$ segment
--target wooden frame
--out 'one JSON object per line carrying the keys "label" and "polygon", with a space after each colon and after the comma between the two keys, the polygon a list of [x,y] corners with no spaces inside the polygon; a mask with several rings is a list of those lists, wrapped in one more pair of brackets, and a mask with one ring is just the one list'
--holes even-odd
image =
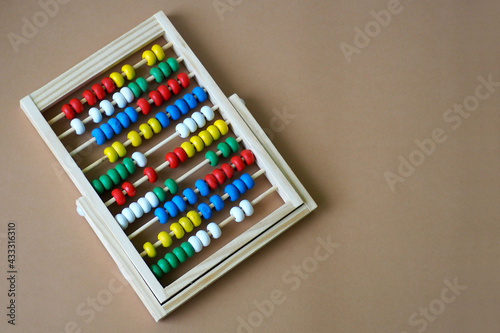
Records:
{"label": "wooden frame", "polygon": [[[82,195],[76,203],[88,222],[155,320],[161,319],[241,262],[316,208],[316,204],[301,184],[237,95],[227,98],[164,14],[160,12],[155,15],[43,87],[22,99],[20,105]],[[243,138],[245,147],[252,150],[257,157],[258,166],[266,171],[266,176],[270,183],[275,186],[284,204],[173,282],[165,287],[161,285],[112,215],[42,114],[47,109],[128,56],[161,36],[172,43],[174,52],[182,58],[187,69],[194,74],[199,85],[205,87],[209,92],[210,101],[218,106],[223,119],[229,120],[234,134]]]}

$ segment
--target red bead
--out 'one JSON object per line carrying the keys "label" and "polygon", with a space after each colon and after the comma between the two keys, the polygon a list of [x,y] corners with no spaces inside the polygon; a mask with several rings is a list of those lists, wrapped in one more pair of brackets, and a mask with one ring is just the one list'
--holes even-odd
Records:
{"label": "red bead", "polygon": [[226,178],[226,176],[224,172],[220,169],[215,169],[212,171],[212,175],[216,178],[217,182],[221,185],[225,182]]}
{"label": "red bead", "polygon": [[101,84],[95,83],[97,84],[92,85],[91,89],[95,94],[97,97],[97,99],[102,100],[106,95],[106,91],[105,93],[104,89]]}
{"label": "red bead", "polygon": [[190,84],[190,80],[187,74],[185,73],[179,73],[177,76],[177,78],[182,86],[183,88],[187,88]]}
{"label": "red bead", "polygon": [[108,93],[113,93],[115,90],[115,85],[113,81],[108,77],[106,77],[101,80],[102,87],[103,85]]}
{"label": "red bead", "polygon": [[234,174],[234,170],[230,164],[226,163],[225,163],[221,165],[221,169],[225,174],[228,179],[232,178],[232,177]]}
{"label": "red bead", "polygon": [[91,106],[95,105],[97,100],[96,99],[95,95],[89,90],[85,90],[82,94],[83,98],[85,98],[85,99],[90,106]]}
{"label": "red bead", "polygon": [[171,92],[175,95],[176,95],[181,92],[181,88],[179,84],[176,80],[172,79],[169,79],[167,82],[167,84],[170,88]]}
{"label": "red bead", "polygon": [[125,196],[121,190],[117,188],[111,191],[111,193],[115,200],[118,205],[122,205],[125,204],[126,200]]}
{"label": "red bead", "polygon": [[155,90],[151,90],[149,94],[149,98],[152,99],[155,105],[156,106],[160,106],[163,102],[163,98],[161,94],[157,91]]}
{"label": "red bead", "polygon": [[144,115],[148,115],[151,110],[151,106],[146,99],[142,98],[139,98],[136,103],[138,107],[139,107]]}
{"label": "red bead", "polygon": [[233,156],[231,159],[231,163],[235,165],[237,171],[241,172],[242,171],[245,169],[245,165],[241,157],[237,156]]}
{"label": "red bead", "polygon": [[251,151],[246,149],[246,150],[241,151],[240,156],[243,158],[246,165],[251,165],[255,162],[255,158],[252,152]]}
{"label": "red bead", "polygon": [[174,149],[173,152],[178,158],[181,163],[182,163],[188,159],[188,156],[185,150],[180,147],[178,147]]}
{"label": "red bead", "polygon": [[137,191],[133,184],[129,182],[124,182],[122,185],[122,189],[126,191],[127,195],[130,197],[132,197],[136,195]]}
{"label": "red bead", "polygon": [[79,99],[75,98],[74,98],[70,100],[69,103],[73,108],[76,113],[79,114],[83,111],[84,108],[83,105]]}
{"label": "red bead", "polygon": [[207,183],[210,188],[210,189],[215,190],[218,186],[218,182],[214,175],[210,174],[207,174],[204,179],[206,183]]}
{"label": "red bead", "polygon": [[61,108],[61,111],[65,114],[66,118],[71,120],[72,119],[75,117],[75,111],[72,106],[68,104],[64,104]]}
{"label": "red bead", "polygon": [[149,167],[146,167],[143,172],[145,176],[146,175],[147,176],[150,183],[155,183],[158,178],[158,176],[156,172],[153,168]]}
{"label": "red bead", "polygon": [[157,90],[161,95],[163,97],[164,101],[168,101],[171,97],[171,93],[167,86],[163,85],[159,85],[161,86],[158,86]]}
{"label": "red bead", "polygon": [[169,162],[169,164],[170,168],[174,168],[178,167],[179,163],[179,158],[174,153],[170,152],[166,154],[165,159],[165,160]]}

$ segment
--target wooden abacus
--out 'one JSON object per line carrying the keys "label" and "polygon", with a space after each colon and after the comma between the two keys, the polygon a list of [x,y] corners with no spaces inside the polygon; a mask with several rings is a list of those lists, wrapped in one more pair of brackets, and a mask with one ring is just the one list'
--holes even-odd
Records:
{"label": "wooden abacus", "polygon": [[[161,319],[315,209],[316,205],[237,95],[227,98],[164,14],[160,12],[43,87],[22,99],[20,105],[83,196],[76,200],[78,213],[85,217],[122,272],[155,319]],[[100,148],[112,139],[113,143],[104,149],[104,157]],[[85,127],[94,127],[90,134]]]}

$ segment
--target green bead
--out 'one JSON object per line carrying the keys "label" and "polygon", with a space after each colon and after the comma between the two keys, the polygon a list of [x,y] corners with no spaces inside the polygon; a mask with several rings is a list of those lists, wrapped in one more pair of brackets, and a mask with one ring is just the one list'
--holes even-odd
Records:
{"label": "green bead", "polygon": [[161,187],[155,187],[152,191],[158,198],[160,202],[164,202],[165,201],[167,197],[164,191]]}
{"label": "green bead", "polygon": [[113,183],[111,179],[108,175],[104,174],[106,175],[101,175],[99,178],[99,180],[102,184],[106,190],[108,190],[112,189],[113,185]]}
{"label": "green bead", "polygon": [[229,157],[231,153],[231,149],[228,144],[224,142],[220,142],[217,146],[217,148],[220,152],[221,151],[223,157],[225,158]]}
{"label": "green bead", "polygon": [[172,251],[175,256],[176,256],[180,263],[184,263],[187,259],[187,255],[185,251],[180,247],[175,247]]}
{"label": "green bead", "polygon": [[169,252],[164,257],[166,261],[170,264],[171,268],[175,269],[176,268],[178,267],[179,263],[179,261],[175,255]]}
{"label": "green bead", "polygon": [[133,93],[135,97],[135,98],[139,98],[142,94],[142,91],[138,84],[135,82],[130,82],[128,85],[128,87]]}
{"label": "green bead", "polygon": [[97,179],[95,179],[91,181],[92,185],[98,194],[102,194],[104,191],[104,187],[102,183]]}
{"label": "green bead", "polygon": [[169,178],[165,180],[164,185],[167,187],[171,194],[175,195],[178,191],[178,186],[176,182],[173,179]]}
{"label": "green bead", "polygon": [[163,276],[163,273],[159,266],[155,264],[152,264],[150,267],[150,268],[156,277],[159,279]]}
{"label": "green bead", "polygon": [[158,260],[157,264],[163,273],[165,274],[171,271],[171,269],[172,269],[170,265],[166,260],[162,258],[163,259]]}
{"label": "green bead", "polygon": [[180,246],[184,251],[189,259],[190,258],[194,255],[195,252],[194,249],[190,243],[188,242],[182,242]]}
{"label": "green bead", "polygon": [[139,86],[142,91],[142,92],[146,92],[148,89],[148,84],[146,80],[142,77],[140,77],[136,79],[136,82],[138,86]]}
{"label": "green bead", "polygon": [[128,157],[123,159],[123,164],[126,168],[129,174],[131,175],[135,173],[136,168],[134,163],[132,159]]}
{"label": "green bead", "polygon": [[115,169],[109,169],[107,172],[107,174],[110,178],[112,181],[114,185],[118,185],[120,183],[121,179],[120,175],[118,173]]}
{"label": "green bead", "polygon": [[172,72],[176,72],[179,68],[179,65],[176,59],[171,57],[167,59],[166,62],[170,67],[172,71]]}
{"label": "green bead", "polygon": [[170,67],[167,63],[163,62],[160,62],[158,65],[158,67],[166,78],[167,77],[172,73],[172,71]]}
{"label": "green bead", "polygon": [[121,179],[124,180],[129,176],[129,174],[126,168],[123,164],[120,163],[115,166],[115,169],[118,173]]}
{"label": "green bead", "polygon": [[232,137],[228,137],[225,141],[229,146],[231,149],[233,153],[238,151],[239,147],[239,145],[237,141]]}
{"label": "green bead", "polygon": [[209,160],[211,166],[216,166],[219,162],[219,158],[215,152],[211,151],[207,151],[205,155],[205,158]]}
{"label": "green bead", "polygon": [[155,78],[156,82],[160,83],[161,82],[163,81],[165,77],[161,70],[155,67],[152,67],[150,70],[150,74]]}

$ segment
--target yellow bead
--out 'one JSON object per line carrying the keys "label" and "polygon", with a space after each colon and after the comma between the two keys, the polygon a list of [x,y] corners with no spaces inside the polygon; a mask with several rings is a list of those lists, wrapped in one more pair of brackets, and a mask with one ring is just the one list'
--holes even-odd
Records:
{"label": "yellow bead", "polygon": [[145,139],[149,139],[153,137],[153,132],[151,128],[147,123],[144,123],[139,126],[139,130],[142,132],[143,136]]}
{"label": "yellow bead", "polygon": [[127,64],[126,64],[122,66],[121,70],[125,73],[127,80],[132,80],[134,79],[136,75],[135,70],[131,65]]}
{"label": "yellow bead", "polygon": [[148,66],[152,66],[156,64],[157,60],[155,53],[152,52],[154,51],[148,50],[147,50],[143,52],[142,57],[142,58],[147,60],[147,64]]}
{"label": "yellow bead", "polygon": [[221,134],[217,127],[213,125],[209,125],[206,130],[210,133],[214,141],[218,140],[220,138]]}
{"label": "yellow bead", "polygon": [[115,83],[116,87],[121,88],[124,84],[125,81],[123,75],[117,72],[114,72],[109,75],[109,76],[113,81]]}
{"label": "yellow bead", "polygon": [[194,146],[197,152],[199,152],[203,150],[204,148],[204,143],[202,139],[198,136],[194,136],[190,138],[190,141]]}
{"label": "yellow bead", "polygon": [[131,131],[127,134],[127,138],[131,141],[132,146],[137,147],[141,145],[142,143],[142,139],[139,134],[135,131]]}
{"label": "yellow bead", "polygon": [[121,142],[117,141],[113,143],[112,146],[117,153],[119,157],[124,157],[127,153],[126,149],[125,148]]}
{"label": "yellow bead", "polygon": [[198,135],[203,141],[205,145],[206,146],[210,146],[213,142],[213,138],[209,132],[205,130],[202,130]]}
{"label": "yellow bead", "polygon": [[229,130],[227,124],[226,125],[225,121],[218,119],[220,120],[215,121],[214,125],[217,127],[221,134],[221,135],[225,135],[227,134]]}
{"label": "yellow bead", "polygon": [[113,147],[108,147],[104,149],[104,153],[108,158],[111,163],[113,163],[117,161],[118,157],[118,155],[116,151]]}
{"label": "yellow bead", "polygon": [[185,217],[181,217],[178,222],[182,226],[185,231],[186,232],[188,233],[192,231],[194,227],[193,224],[189,218]]}
{"label": "yellow bead", "polygon": [[155,118],[150,118],[147,122],[152,129],[155,134],[157,134],[161,132],[162,128],[160,122]]}
{"label": "yellow bead", "polygon": [[195,149],[192,143],[188,141],[186,141],[182,143],[180,147],[185,151],[189,159],[195,155]]}
{"label": "yellow bead", "polygon": [[170,234],[164,231],[163,231],[158,234],[158,238],[162,244],[163,247],[170,247],[173,242],[171,237]]}
{"label": "yellow bead", "polygon": [[197,211],[191,210],[193,211],[189,211],[186,215],[195,227],[198,227],[201,223],[202,221],[200,216]]}
{"label": "yellow bead", "polygon": [[146,252],[148,256],[148,257],[153,258],[156,256],[156,250],[154,246],[150,242],[146,242],[143,246],[143,247]]}
{"label": "yellow bead", "polygon": [[181,225],[177,222],[175,222],[170,225],[170,230],[173,232],[177,239],[181,239],[184,236],[185,232]]}
{"label": "yellow bead", "polygon": [[164,51],[160,45],[156,44],[154,45],[153,45],[151,49],[154,53],[159,62],[165,59],[165,55]]}

